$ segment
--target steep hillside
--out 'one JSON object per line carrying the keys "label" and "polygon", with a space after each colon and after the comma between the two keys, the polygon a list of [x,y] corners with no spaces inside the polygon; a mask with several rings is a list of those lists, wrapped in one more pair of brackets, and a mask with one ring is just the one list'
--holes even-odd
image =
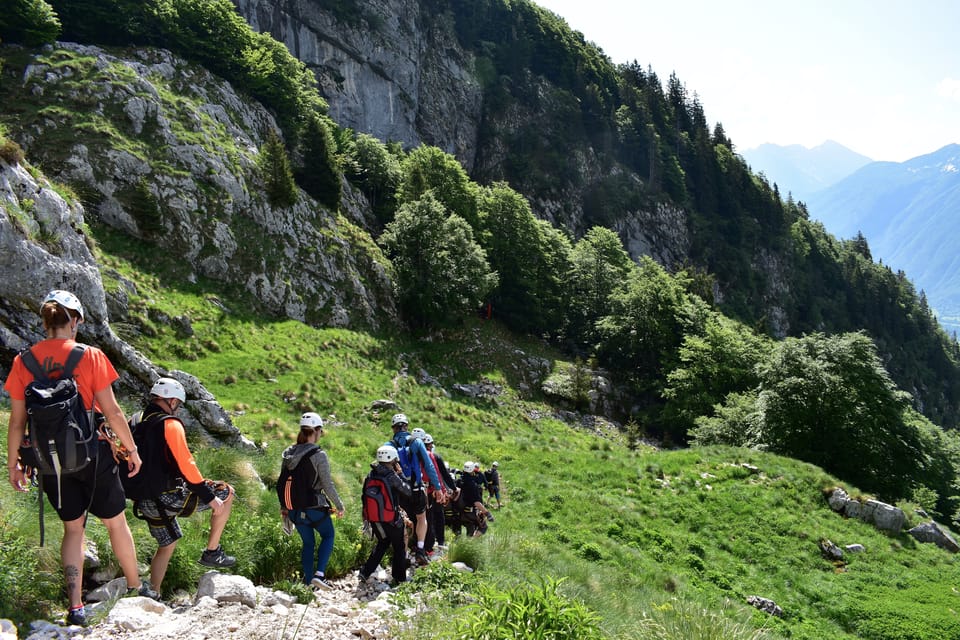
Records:
{"label": "steep hillside", "polygon": [[904,271],[918,289],[925,292],[928,302],[948,329],[957,330],[960,314],[960,263],[955,250],[960,240],[954,215],[960,208],[960,145],[949,145],[933,153],[902,163],[873,163],[811,198],[808,204],[812,216],[823,221],[828,230],[841,237],[850,238],[861,232],[868,242],[872,255],[894,269]]}
{"label": "steep hillside", "polygon": [[809,149],[801,145],[784,146],[768,143],[741,152],[744,158],[755,172],[763,172],[771,182],[776,183],[783,194],[791,194],[794,199],[806,202],[817,192],[830,186],[873,161],[833,141],[827,141],[815,147]]}

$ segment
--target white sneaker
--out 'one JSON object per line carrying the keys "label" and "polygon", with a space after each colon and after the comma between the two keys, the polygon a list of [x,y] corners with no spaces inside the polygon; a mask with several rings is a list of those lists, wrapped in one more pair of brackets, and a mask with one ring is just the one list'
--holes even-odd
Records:
{"label": "white sneaker", "polygon": [[332,590],[333,586],[326,581],[324,577],[319,576],[315,576],[311,581],[311,586],[315,588],[326,590]]}

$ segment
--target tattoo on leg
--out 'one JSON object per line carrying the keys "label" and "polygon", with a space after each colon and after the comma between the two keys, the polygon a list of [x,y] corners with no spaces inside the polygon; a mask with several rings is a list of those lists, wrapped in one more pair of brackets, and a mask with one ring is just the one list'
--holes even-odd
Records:
{"label": "tattoo on leg", "polygon": [[68,594],[72,593],[80,587],[78,580],[80,573],[78,567],[71,565],[66,565],[64,568],[64,572]]}

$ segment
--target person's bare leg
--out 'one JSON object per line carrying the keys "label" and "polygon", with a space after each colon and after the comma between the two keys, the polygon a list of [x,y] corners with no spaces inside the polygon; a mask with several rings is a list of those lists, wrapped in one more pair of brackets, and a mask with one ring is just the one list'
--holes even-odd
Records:
{"label": "person's bare leg", "polygon": [[230,486],[230,492],[227,498],[224,502],[224,508],[220,510],[219,514],[211,514],[211,528],[208,542],[207,549],[211,550],[215,549],[219,546],[221,537],[231,512],[235,494],[234,490]]}
{"label": "person's bare leg", "polygon": [[85,526],[85,515],[74,520],[63,522],[64,532],[61,547],[61,556],[68,600],[70,608],[74,608],[82,604],[83,550]]}
{"label": "person's bare leg", "polygon": [[124,513],[122,512],[115,517],[101,520],[107,529],[113,552],[116,557],[125,577],[128,588],[139,588],[141,584],[134,542]]}
{"label": "person's bare leg", "polygon": [[175,541],[168,545],[158,548],[151,562],[151,568],[150,579],[152,588],[158,593],[161,593],[161,587],[171,559],[177,545]]}

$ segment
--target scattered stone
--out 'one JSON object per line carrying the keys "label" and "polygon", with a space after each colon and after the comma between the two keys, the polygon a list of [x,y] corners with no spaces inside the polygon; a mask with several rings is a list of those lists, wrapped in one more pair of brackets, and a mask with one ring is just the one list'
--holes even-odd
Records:
{"label": "scattered stone", "polygon": [[850,553],[860,553],[865,551],[864,545],[857,543],[853,543],[855,544],[850,544],[845,546],[845,550]]}
{"label": "scattered stone", "polygon": [[843,561],[844,557],[843,550],[838,547],[838,546],[828,539],[821,539],[819,542],[819,547],[823,556],[829,560],[836,562]]}
{"label": "scattered stone", "polygon": [[747,603],[764,612],[776,617],[783,617],[783,609],[772,600],[762,597],[754,595],[751,595],[746,598]]}
{"label": "scattered stone", "polygon": [[934,543],[939,547],[953,553],[960,551],[960,547],[956,541],[948,532],[943,529],[933,520],[919,524],[907,532],[920,542],[929,543]]}

